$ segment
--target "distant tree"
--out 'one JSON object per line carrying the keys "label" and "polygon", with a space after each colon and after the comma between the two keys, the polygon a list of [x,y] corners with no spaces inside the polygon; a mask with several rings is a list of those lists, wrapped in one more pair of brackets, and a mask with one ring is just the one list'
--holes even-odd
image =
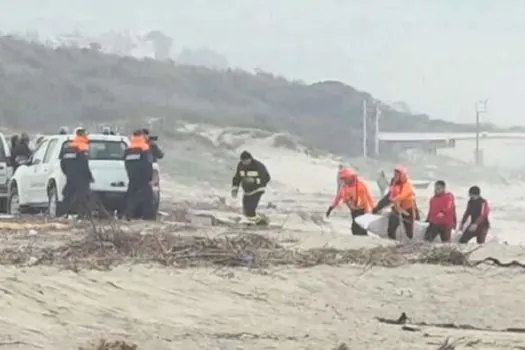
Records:
{"label": "distant tree", "polygon": [[[308,85],[290,81],[264,72],[253,74],[237,69],[216,70],[195,66],[199,64],[209,67],[226,66],[225,58],[210,50],[186,51],[189,65],[176,65],[150,60],[140,60],[125,56],[107,55],[94,50],[63,47],[57,49],[11,37],[0,37],[0,121],[3,126],[19,127],[40,132],[55,132],[60,125],[74,126],[79,122],[85,125],[110,124],[141,126],[158,117],[154,129],[168,134],[177,120],[211,123],[218,125],[251,127],[284,132],[301,137],[311,146],[349,155],[361,153],[362,103],[365,98],[371,107],[376,101],[371,95],[337,81],[326,81]],[[475,127],[431,119],[425,115],[414,115],[382,106],[381,131],[472,131]]]}
{"label": "distant tree", "polygon": [[207,48],[202,48],[194,50],[184,48],[178,56],[177,55],[176,61],[179,63],[205,67],[213,69],[219,69],[223,70],[228,68],[229,64],[226,58],[218,53],[214,51]]}
{"label": "distant tree", "polygon": [[168,36],[157,30],[153,30],[146,34],[144,38],[148,41],[151,41],[154,47],[154,51],[155,59],[160,60],[165,60],[171,58],[171,50],[173,42],[172,38]]}
{"label": "distant tree", "polygon": [[89,45],[90,49],[94,51],[98,51],[97,52],[101,50],[102,48],[101,44],[97,42],[91,42]]}

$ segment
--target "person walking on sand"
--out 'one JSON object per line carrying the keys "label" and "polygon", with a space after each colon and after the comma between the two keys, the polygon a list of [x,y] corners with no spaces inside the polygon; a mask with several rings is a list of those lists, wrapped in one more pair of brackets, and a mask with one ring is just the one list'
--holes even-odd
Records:
{"label": "person walking on sand", "polygon": [[[463,233],[459,242],[463,244],[468,243],[471,239],[476,238],[477,243],[481,244],[485,243],[486,237],[490,228],[489,216],[490,212],[490,208],[487,200],[481,197],[481,192],[479,186],[471,186],[468,193],[470,198],[469,200],[460,225],[460,229]],[[470,222],[468,226],[465,227],[466,222],[470,217]]]}
{"label": "person walking on sand", "polygon": [[256,159],[247,151],[243,151],[240,156],[240,160],[237,165],[235,173],[232,179],[232,185],[231,194],[232,198],[236,198],[240,187],[243,189],[243,212],[245,217],[251,224],[260,225],[268,225],[268,219],[258,214],[257,209],[261,198],[265,191],[267,186],[271,179],[271,177],[265,165],[260,161]]}

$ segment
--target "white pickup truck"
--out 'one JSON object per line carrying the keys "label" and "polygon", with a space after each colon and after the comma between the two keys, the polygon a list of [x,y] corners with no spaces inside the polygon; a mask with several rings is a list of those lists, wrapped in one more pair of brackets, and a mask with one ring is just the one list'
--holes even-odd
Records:
{"label": "white pickup truck", "polygon": [[[60,154],[62,149],[68,141],[72,139],[73,135],[51,135],[45,137],[38,145],[30,159],[18,167],[8,183],[7,213],[16,215],[34,210],[44,210],[52,217],[56,217],[57,204],[63,199],[62,192],[66,179],[60,167]],[[94,178],[91,189],[101,201],[106,209],[111,213],[124,207],[125,194],[127,189],[128,179],[123,158],[125,150],[129,141],[127,137],[117,135],[89,134],[90,145],[89,150],[89,165]],[[155,198],[155,208],[157,212],[160,198],[159,173],[159,167],[155,162],[153,186]]]}
{"label": "white pickup truck", "polygon": [[8,181],[12,175],[13,169],[11,162],[11,157],[9,139],[2,133],[0,133],[0,212],[5,212],[7,206],[8,192]]}

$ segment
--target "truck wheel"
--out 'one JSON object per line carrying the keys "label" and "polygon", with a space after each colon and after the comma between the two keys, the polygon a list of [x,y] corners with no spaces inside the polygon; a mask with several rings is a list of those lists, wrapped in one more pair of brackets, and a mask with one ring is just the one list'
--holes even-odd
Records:
{"label": "truck wheel", "polygon": [[12,185],[10,192],[9,190],[9,195],[7,199],[7,206],[6,204],[7,213],[12,215],[16,215],[28,213],[29,211],[27,207],[20,205],[18,190],[16,185]]}
{"label": "truck wheel", "polygon": [[48,203],[47,212],[48,216],[52,218],[56,218],[57,217],[58,207],[59,206],[58,195],[56,187],[53,185],[49,188],[48,193]]}

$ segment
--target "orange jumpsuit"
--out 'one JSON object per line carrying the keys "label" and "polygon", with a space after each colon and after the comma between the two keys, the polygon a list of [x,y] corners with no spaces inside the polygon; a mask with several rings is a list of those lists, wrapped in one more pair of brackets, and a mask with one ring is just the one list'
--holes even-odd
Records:
{"label": "orange jumpsuit", "polygon": [[355,223],[355,218],[371,211],[375,204],[367,185],[355,175],[354,175],[351,183],[344,183],[341,187],[332,203],[331,208],[336,208],[342,201],[346,204],[350,210],[352,218],[352,224],[351,228],[353,235],[366,235],[368,232]]}

